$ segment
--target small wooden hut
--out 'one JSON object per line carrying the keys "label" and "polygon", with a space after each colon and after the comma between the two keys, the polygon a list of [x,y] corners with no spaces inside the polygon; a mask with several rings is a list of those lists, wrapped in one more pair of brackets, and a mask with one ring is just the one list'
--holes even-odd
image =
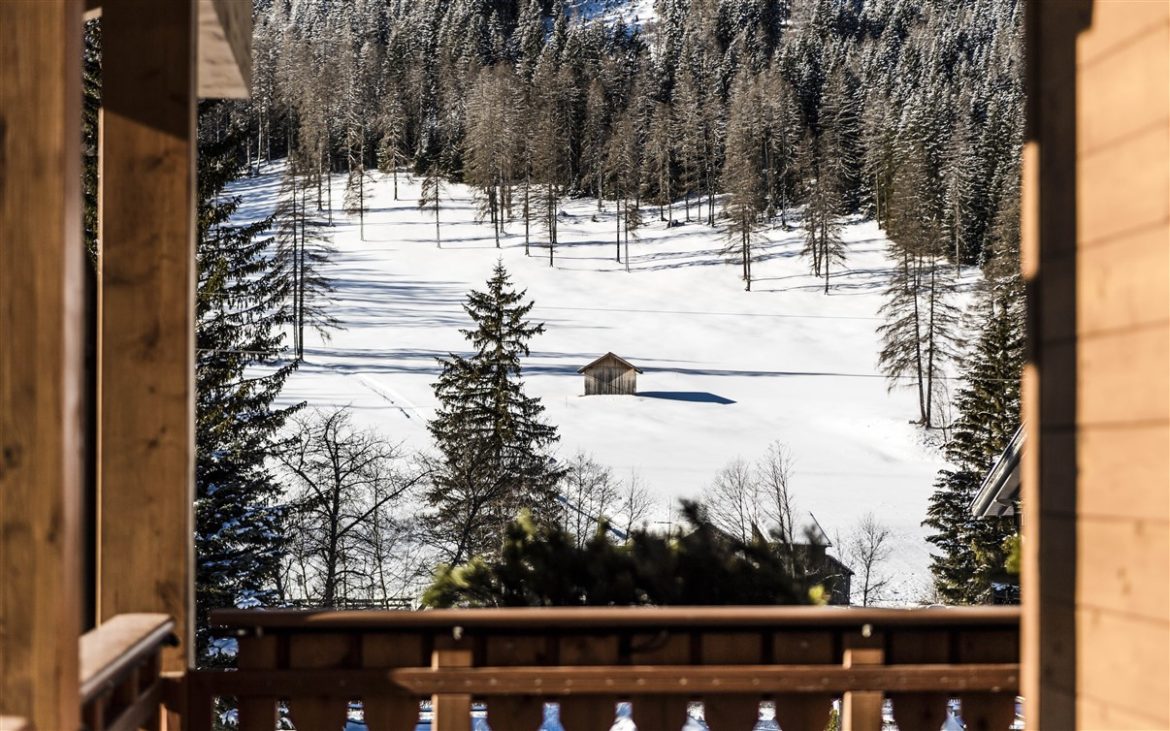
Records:
{"label": "small wooden hut", "polygon": [[643,371],[610,351],[577,371],[584,374],[585,386],[585,395],[632,395],[637,393],[637,375]]}

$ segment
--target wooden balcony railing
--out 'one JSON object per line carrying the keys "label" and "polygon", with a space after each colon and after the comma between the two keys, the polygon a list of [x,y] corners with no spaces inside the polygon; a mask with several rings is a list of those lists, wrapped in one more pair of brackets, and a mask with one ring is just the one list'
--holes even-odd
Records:
{"label": "wooden balcony railing", "polygon": [[116,616],[81,638],[79,650],[80,693],[82,706],[82,718],[87,731],[122,731],[157,725],[163,694],[164,681],[160,674],[159,654],[164,646],[175,642],[173,620],[165,614],[126,614]]}
{"label": "wooden balcony railing", "polygon": [[301,731],[340,731],[351,702],[360,701],[370,731],[414,731],[420,700],[431,701],[434,731],[467,731],[473,702],[486,704],[488,722],[494,731],[537,731],[546,700],[559,703],[559,720],[566,731],[608,731],[617,701],[630,701],[638,731],[680,731],[690,703],[701,701],[711,731],[751,731],[763,700],[773,703],[783,731],[822,731],[829,721],[833,700],[840,699],[841,729],[882,729],[883,701],[889,698],[900,731],[937,731],[946,720],[949,700],[959,698],[966,729],[1005,731],[1013,723],[1019,675],[1018,611],[1012,608],[885,610],[790,607],[612,608],[451,610],[423,612],[223,611],[213,614],[213,624],[239,638],[238,670],[192,672],[188,678],[187,730],[209,731],[215,697],[235,698],[242,731],[273,731],[280,712]]}

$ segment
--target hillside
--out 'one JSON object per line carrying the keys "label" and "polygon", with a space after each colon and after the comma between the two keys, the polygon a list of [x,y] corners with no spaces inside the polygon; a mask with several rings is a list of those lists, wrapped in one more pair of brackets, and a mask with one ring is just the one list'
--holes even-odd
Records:
{"label": "hillside", "polygon": [[[928,582],[928,552],[920,525],[941,456],[911,422],[917,406],[909,390],[890,391],[876,371],[878,310],[889,270],[883,235],[872,222],[853,222],[845,228],[848,259],[827,296],[800,256],[800,231],[770,230],[757,262],[755,292],[745,292],[736,267],[725,260],[723,233],[697,223],[666,228],[649,209],[640,241],[631,244],[631,272],[614,261],[612,206],[598,214],[595,199],[570,201],[562,214],[559,249],[551,269],[545,247],[524,256],[522,224],[514,224],[497,251],[489,225],[474,223],[474,203],[467,187],[450,185],[442,209],[442,249],[435,246],[432,214],[418,210],[419,183],[410,176],[399,175],[400,200],[394,202],[389,178],[375,173],[363,241],[355,217],[336,213],[331,235],[337,254],[327,273],[336,288],[332,310],[343,326],[326,342],[310,335],[305,362],[283,390],[284,402],[306,401],[312,407],[347,407],[390,440],[421,451],[430,445],[425,423],[436,405],[430,388],[439,370],[434,359],[465,347],[458,330],[470,322],[460,307],[468,288],[481,286],[498,256],[536,304],[533,315],[548,325],[523,368],[529,392],[542,398],[562,435],[561,456],[584,450],[624,479],[634,475],[662,501],[654,521],[670,522],[677,497],[698,496],[722,467],[735,458],[756,459],[777,439],[793,452],[795,501],[807,521],[810,511],[830,537],[845,536],[868,510],[895,531],[897,545],[889,566],[898,573],[898,593],[903,600],[920,599]],[[609,350],[640,366],[639,396],[584,396],[579,368]],[[282,175],[279,164],[260,176],[239,181],[231,192],[245,197],[237,219],[262,217],[274,208]],[[332,200],[341,201],[343,180],[337,177]]]}

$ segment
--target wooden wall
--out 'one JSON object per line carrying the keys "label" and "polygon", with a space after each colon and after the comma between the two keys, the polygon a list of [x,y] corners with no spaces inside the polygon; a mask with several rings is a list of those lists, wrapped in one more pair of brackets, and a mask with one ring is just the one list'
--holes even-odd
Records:
{"label": "wooden wall", "polygon": [[584,372],[585,382],[585,395],[632,395],[637,393],[637,371],[612,360],[606,360],[589,368]]}
{"label": "wooden wall", "polygon": [[1023,267],[1030,293],[1030,361],[1025,374],[1025,418],[1030,434],[1024,465],[1025,556],[1024,681],[1030,728],[1170,729],[1170,422],[1170,4],[1164,0],[1033,1],[1029,7],[1029,144],[1026,152]]}

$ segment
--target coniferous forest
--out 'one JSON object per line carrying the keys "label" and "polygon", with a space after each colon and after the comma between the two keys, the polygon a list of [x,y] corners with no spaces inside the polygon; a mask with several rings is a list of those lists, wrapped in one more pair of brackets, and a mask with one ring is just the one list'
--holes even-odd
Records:
{"label": "coniferous forest", "polygon": [[[647,495],[581,453],[571,460],[553,458],[558,433],[523,389],[519,364],[531,336],[543,330],[502,267],[467,300],[473,356],[444,359],[435,392],[442,405],[429,427],[439,454],[407,461],[382,437],[355,428],[344,413],[306,414],[273,405],[283,381],[305,359],[305,330],[331,331],[328,230],[336,213],[356,216],[364,230],[371,171],[393,177],[411,174],[422,181],[418,208],[442,248],[445,187],[462,183],[474,189],[478,219],[492,227],[496,247],[505,229],[523,232],[524,253],[557,264],[559,208],[569,199],[596,199],[596,208],[615,211],[612,256],[629,267],[629,245],[648,224],[712,226],[735,268],[713,270],[711,276],[739,276],[749,292],[763,230],[777,228],[800,233],[804,265],[830,295],[848,256],[841,229],[851,221],[873,219],[887,235],[895,268],[880,309],[878,366],[892,388],[912,388],[918,410],[905,416],[942,440],[950,468],[939,473],[925,524],[933,531],[935,596],[950,603],[986,602],[1006,560],[1014,524],[971,517],[970,498],[1018,426],[1023,297],[1018,275],[1019,163],[1023,114],[1020,2],[1008,0],[659,0],[646,22],[591,18],[562,0],[256,0],[252,99],[201,110],[198,531],[200,607],[313,600],[336,606],[349,591],[382,598],[442,562],[449,566],[496,554],[507,535],[519,551],[536,535],[551,535],[589,551],[579,515],[605,516],[599,535],[624,522],[626,537],[647,514]],[[764,524],[779,542],[795,540],[783,444],[754,464],[733,461],[716,479],[707,505],[693,513],[749,547]],[[229,223],[237,200],[223,197],[226,183],[277,159],[288,159],[280,205],[270,220],[240,228]],[[410,536],[392,508],[414,494],[455,530]],[[853,558],[868,569],[881,557],[882,528],[871,521],[868,550],[859,539]],[[527,532],[508,522],[521,513],[556,517]],[[401,576],[388,578],[383,567],[389,554],[411,556]],[[330,460],[352,467],[352,479],[324,480]],[[100,68],[99,36],[87,32],[87,62]],[[346,178],[344,200],[334,200],[330,177]],[[755,513],[726,509],[747,500]]]}

